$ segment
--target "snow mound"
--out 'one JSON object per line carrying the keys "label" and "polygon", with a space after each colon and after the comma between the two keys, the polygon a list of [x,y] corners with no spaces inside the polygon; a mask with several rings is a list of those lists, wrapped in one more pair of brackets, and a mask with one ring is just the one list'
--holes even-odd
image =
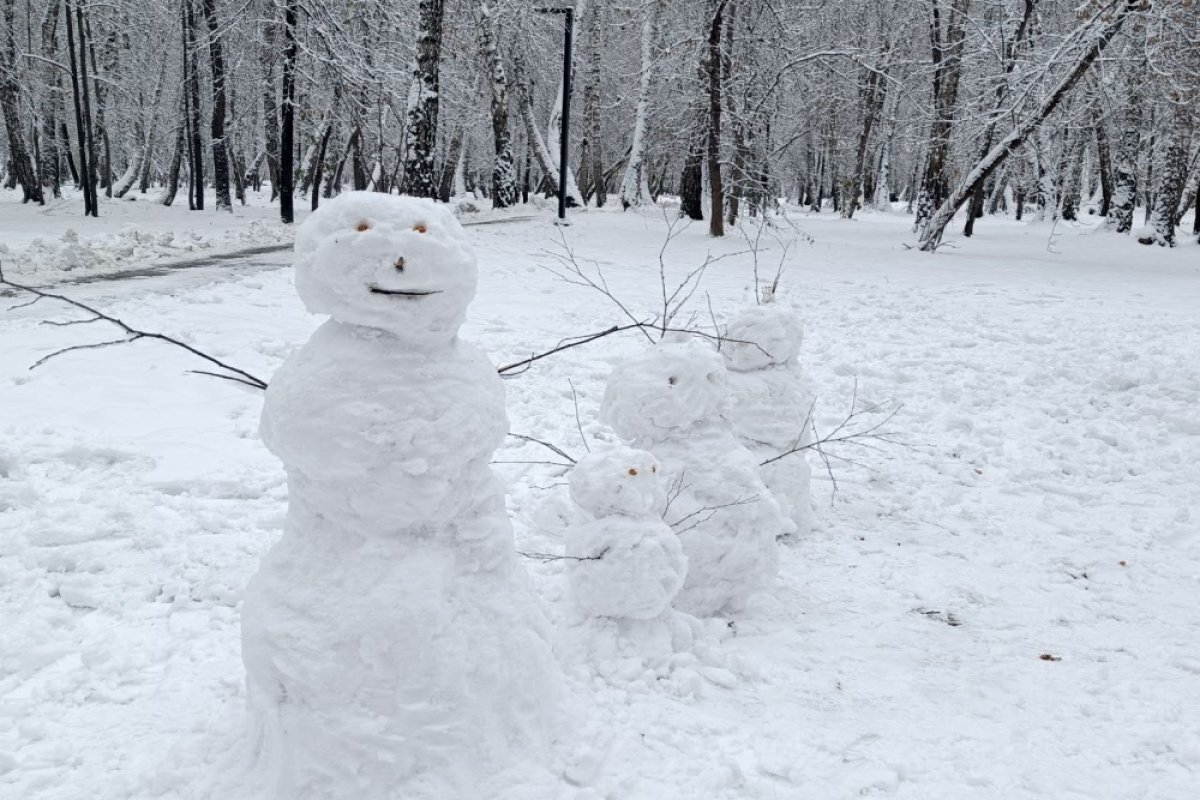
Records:
{"label": "snow mound", "polygon": [[794,361],[799,353],[803,338],[802,326],[794,311],[774,304],[766,304],[748,308],[735,317],[728,325],[722,347],[729,369],[735,371],[752,371],[776,364],[783,365]]}
{"label": "snow mound", "polygon": [[23,275],[51,275],[55,273],[106,273],[161,260],[201,256],[209,251],[216,252],[288,242],[293,232],[284,226],[255,220],[243,228],[210,233],[198,231],[147,231],[134,224],[126,225],[113,232],[86,236],[69,227],[56,239],[36,238],[23,248],[12,249],[0,242],[0,257],[4,262],[6,271]]}

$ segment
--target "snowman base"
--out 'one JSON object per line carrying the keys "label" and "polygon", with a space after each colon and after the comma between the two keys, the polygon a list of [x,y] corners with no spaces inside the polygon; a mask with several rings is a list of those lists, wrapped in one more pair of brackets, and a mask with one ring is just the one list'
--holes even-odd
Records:
{"label": "snowman base", "polygon": [[[286,537],[269,553],[247,591],[243,644],[252,709],[260,735],[259,758],[281,798],[473,798],[490,776],[506,764],[543,756],[548,735],[542,728],[553,702],[545,683],[552,657],[537,615],[512,563],[498,563],[482,536],[479,548],[425,541],[355,537],[349,534],[298,543]],[[487,516],[473,522],[487,528]]]}

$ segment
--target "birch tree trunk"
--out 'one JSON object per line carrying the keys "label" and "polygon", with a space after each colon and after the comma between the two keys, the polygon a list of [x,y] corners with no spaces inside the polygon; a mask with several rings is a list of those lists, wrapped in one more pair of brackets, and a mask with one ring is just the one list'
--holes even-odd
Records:
{"label": "birch tree trunk", "polygon": [[409,103],[406,133],[407,145],[405,157],[405,192],[410,195],[437,199],[437,186],[434,153],[436,145],[440,95],[439,77],[444,11],[444,0],[419,0],[419,29],[417,43],[417,58],[413,73],[414,91]]}
{"label": "birch tree trunk", "polygon": [[620,200],[623,208],[654,205],[650,194],[645,154],[654,51],[654,37],[661,6],[660,0],[652,0],[645,8],[641,31],[640,68],[637,101],[632,141],[628,163],[622,178]]}
{"label": "birch tree trunk", "polygon": [[488,4],[480,3],[481,48],[485,62],[490,72],[491,119],[494,155],[491,179],[492,208],[505,208],[515,205],[518,200],[517,180],[508,115],[508,83],[503,61],[499,52],[497,43],[498,33],[494,13]]}

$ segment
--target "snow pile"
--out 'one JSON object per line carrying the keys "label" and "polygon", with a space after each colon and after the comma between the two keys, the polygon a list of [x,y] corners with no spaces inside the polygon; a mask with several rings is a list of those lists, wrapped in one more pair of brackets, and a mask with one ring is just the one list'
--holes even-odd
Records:
{"label": "snow pile", "polygon": [[84,235],[71,226],[55,238],[34,238],[26,246],[12,248],[0,242],[0,259],[4,262],[5,270],[13,275],[51,276],[55,273],[104,273],[159,260],[202,256],[209,252],[219,252],[289,242],[293,234],[289,227],[254,219],[246,226],[212,233],[199,231],[148,231],[135,224],[128,224],[111,233]]}
{"label": "snow pile", "polygon": [[515,556],[512,529],[489,461],[508,430],[502,383],[484,355],[455,336],[475,287],[475,259],[451,213],[428,201],[354,193],[329,201],[303,225],[297,244],[297,288],[309,308],[334,314],[272,378],[263,412],[261,436],[288,469],[289,505],[285,532],[247,588],[243,614],[243,650],[250,702],[262,739],[260,756],[282,798],[478,797],[487,779],[508,764],[543,757],[556,678],[545,624]]}
{"label": "snow pile", "polygon": [[735,436],[729,420],[730,400],[724,363],[715,351],[693,340],[661,344],[625,360],[609,375],[600,415],[621,436],[652,452],[661,462],[670,500],[666,517],[679,537],[689,564],[686,582],[676,599],[676,608],[701,617],[740,609],[750,596],[769,587],[779,566],[776,538],[785,532],[785,519],[758,474],[756,461]]}
{"label": "snow pile", "polygon": [[732,419],[737,434],[760,465],[760,474],[785,515],[795,527],[794,534],[802,537],[811,531],[812,517],[810,493],[811,471],[803,450],[780,456],[812,443],[814,438],[810,415],[813,409],[813,397],[808,380],[797,359],[803,336],[799,319],[793,311],[773,303],[746,308],[729,323],[722,351],[729,368],[729,384],[735,410]]}

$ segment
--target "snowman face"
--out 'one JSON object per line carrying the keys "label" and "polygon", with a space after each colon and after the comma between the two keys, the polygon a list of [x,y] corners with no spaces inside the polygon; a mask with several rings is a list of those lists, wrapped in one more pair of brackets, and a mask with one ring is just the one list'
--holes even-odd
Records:
{"label": "snowman face", "polygon": [[572,469],[569,475],[570,495],[577,505],[594,516],[622,515],[635,517],[660,515],[666,502],[659,464],[649,452],[618,445],[594,451],[579,461]]}
{"label": "snowman face", "polygon": [[712,349],[694,340],[664,343],[629,358],[614,369],[607,383],[601,410],[602,417],[620,436],[642,441],[659,441],[674,437],[694,425],[711,422],[727,422],[730,404],[726,368],[720,356]]}
{"label": "snowman face", "polygon": [[476,261],[461,227],[448,208],[425,199],[365,192],[349,192],[327,201],[299,227],[296,245],[296,289],[309,312],[328,314],[340,322],[387,330],[404,339],[421,342],[447,341],[454,338],[476,289]]}

